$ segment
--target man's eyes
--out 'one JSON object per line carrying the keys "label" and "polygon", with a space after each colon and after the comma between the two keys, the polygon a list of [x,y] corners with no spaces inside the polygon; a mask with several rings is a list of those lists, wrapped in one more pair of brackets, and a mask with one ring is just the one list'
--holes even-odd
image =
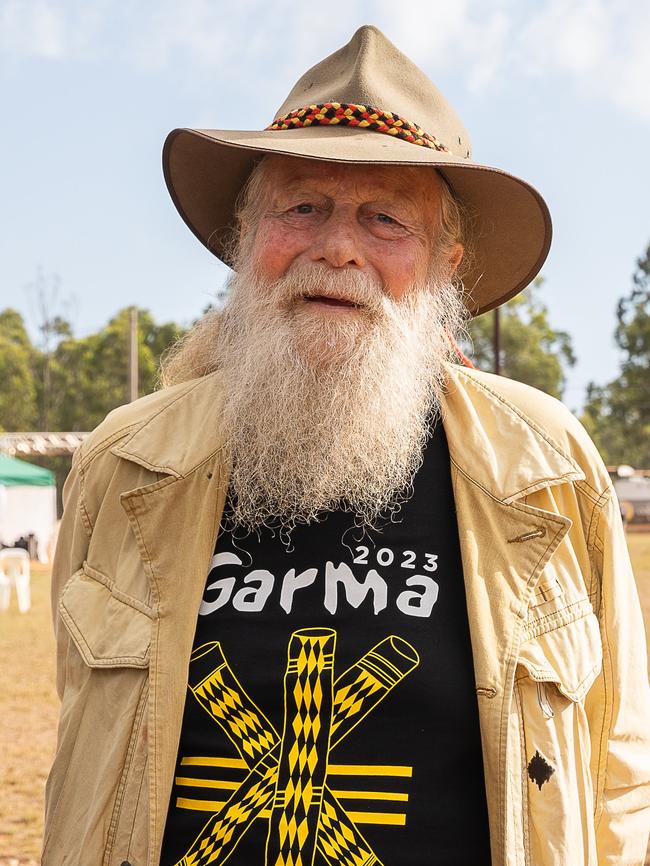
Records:
{"label": "man's eyes", "polygon": [[292,212],[301,215],[308,215],[314,213],[316,209],[316,205],[309,203],[305,202],[294,206],[291,209]]}
{"label": "man's eyes", "polygon": [[[394,233],[405,230],[404,225],[399,220],[385,212],[381,211],[372,212],[369,208],[365,214],[360,214],[360,217],[370,225],[374,225],[377,231],[381,231]],[[289,216],[308,216],[320,213],[325,213],[329,211],[328,207],[314,202],[306,201],[295,204],[289,205],[285,213]]]}

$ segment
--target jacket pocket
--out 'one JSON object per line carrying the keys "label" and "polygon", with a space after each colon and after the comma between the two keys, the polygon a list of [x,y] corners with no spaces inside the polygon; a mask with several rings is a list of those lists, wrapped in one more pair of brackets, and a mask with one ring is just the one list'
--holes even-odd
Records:
{"label": "jacket pocket", "polygon": [[66,683],[63,695],[57,751],[48,782],[50,799],[43,857],[44,866],[62,863],[111,863],[116,840],[125,850],[146,848],[146,818],[141,826],[135,826],[134,814],[145,814],[148,784],[146,771],[149,655],[156,614],[148,605],[122,592],[111,579],[86,564],[73,574],[62,591],[58,608],[61,619],[71,639],[66,666]]}
{"label": "jacket pocket", "polygon": [[119,590],[111,579],[84,563],[83,567],[72,576],[63,589],[59,604],[59,612],[73,641],[87,666],[91,668],[110,667],[148,668],[152,625],[156,615],[151,607]]}
{"label": "jacket pocket", "polygon": [[596,864],[595,842],[593,827],[593,787],[590,768],[591,752],[590,732],[584,702],[586,694],[601,670],[602,650],[598,621],[588,604],[573,610],[573,620],[569,611],[555,619],[556,626],[529,637],[520,647],[517,666],[515,707],[519,717],[523,755],[522,778],[528,806],[528,835],[531,860],[537,866],[561,863]]}

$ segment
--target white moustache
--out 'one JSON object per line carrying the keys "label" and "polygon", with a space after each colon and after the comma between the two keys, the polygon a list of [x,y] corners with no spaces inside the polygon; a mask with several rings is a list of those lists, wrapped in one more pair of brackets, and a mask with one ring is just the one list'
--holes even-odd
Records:
{"label": "white moustache", "polygon": [[380,280],[371,274],[349,268],[336,270],[320,265],[305,265],[301,264],[292,266],[285,275],[276,281],[272,287],[273,298],[280,305],[291,305],[297,300],[319,296],[344,301],[377,314],[384,312],[387,304],[392,303],[384,291]]}

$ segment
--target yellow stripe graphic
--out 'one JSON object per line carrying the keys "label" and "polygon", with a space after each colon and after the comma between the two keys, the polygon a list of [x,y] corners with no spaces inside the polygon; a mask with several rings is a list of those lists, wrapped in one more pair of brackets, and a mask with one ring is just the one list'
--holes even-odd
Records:
{"label": "yellow stripe graphic", "polygon": [[[185,798],[177,798],[176,803],[177,808],[186,809],[197,811],[206,811],[210,812],[217,811],[226,804],[218,801],[200,800]],[[256,815],[256,817],[269,819],[271,815],[271,809],[264,809]]]}
{"label": "yellow stripe graphic", "polygon": [[217,788],[229,790],[237,790],[241,786],[239,782],[220,780],[215,780],[184,777],[176,777],[175,780],[176,785],[183,786],[206,788]]}
{"label": "yellow stripe graphic", "polygon": [[404,793],[394,792],[355,791],[344,790],[332,790],[331,793],[338,799],[365,799],[372,800],[395,801],[408,802],[408,794]]}
{"label": "yellow stripe graphic", "polygon": [[395,765],[358,765],[336,764],[328,764],[328,775],[350,775],[383,776],[412,777],[412,767]]}
{"label": "yellow stripe graphic", "polygon": [[225,804],[224,802],[205,800],[200,800],[185,798],[177,798],[176,803],[177,808],[188,809],[201,811],[218,812]]}
{"label": "yellow stripe graphic", "polygon": [[[357,823],[379,825],[389,825],[404,826],[406,822],[406,815],[402,813],[353,812],[346,812],[350,819]],[[201,800],[186,798],[177,798],[176,803],[177,808],[198,811],[215,812],[222,808],[224,803],[219,801]],[[260,818],[269,818],[271,814],[271,809],[264,809],[256,816]]]}
{"label": "yellow stripe graphic", "polygon": [[242,769],[247,769],[247,765],[244,760],[235,758],[209,757],[184,757],[181,761],[181,765],[196,766],[215,766]]}
{"label": "yellow stripe graphic", "polygon": [[354,812],[348,812],[348,817],[354,822],[360,824],[388,825],[401,826],[405,826],[406,822],[406,815],[402,813],[376,813]]}

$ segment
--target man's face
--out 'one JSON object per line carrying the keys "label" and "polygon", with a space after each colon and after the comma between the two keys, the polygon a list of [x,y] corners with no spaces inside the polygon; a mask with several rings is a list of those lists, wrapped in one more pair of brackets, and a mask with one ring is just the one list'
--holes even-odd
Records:
{"label": "man's face", "polygon": [[[434,170],[424,167],[373,166],[346,165],[279,156],[267,158],[261,218],[257,226],[249,229],[255,233],[249,248],[253,266],[260,277],[273,282],[282,278],[293,268],[304,270],[316,265],[340,274],[354,272],[366,275],[382,288],[383,294],[399,303],[415,286],[425,283],[429,275],[440,211],[441,180]],[[355,317],[359,309],[346,300],[344,290],[302,299],[301,304],[315,315],[322,317]],[[448,264],[452,273],[462,253],[462,247],[457,245]]]}
{"label": "man's face", "polygon": [[392,509],[404,494],[420,462],[431,419],[436,416],[444,386],[451,335],[457,334],[467,314],[460,291],[451,283],[452,263],[444,259],[438,234],[441,182],[431,169],[343,166],[274,156],[259,167],[243,214],[242,241],[215,345],[224,388],[222,415],[229,439],[236,524],[252,529],[267,522],[287,530],[332,508],[345,507],[355,512],[359,525],[370,525],[383,511]]}

